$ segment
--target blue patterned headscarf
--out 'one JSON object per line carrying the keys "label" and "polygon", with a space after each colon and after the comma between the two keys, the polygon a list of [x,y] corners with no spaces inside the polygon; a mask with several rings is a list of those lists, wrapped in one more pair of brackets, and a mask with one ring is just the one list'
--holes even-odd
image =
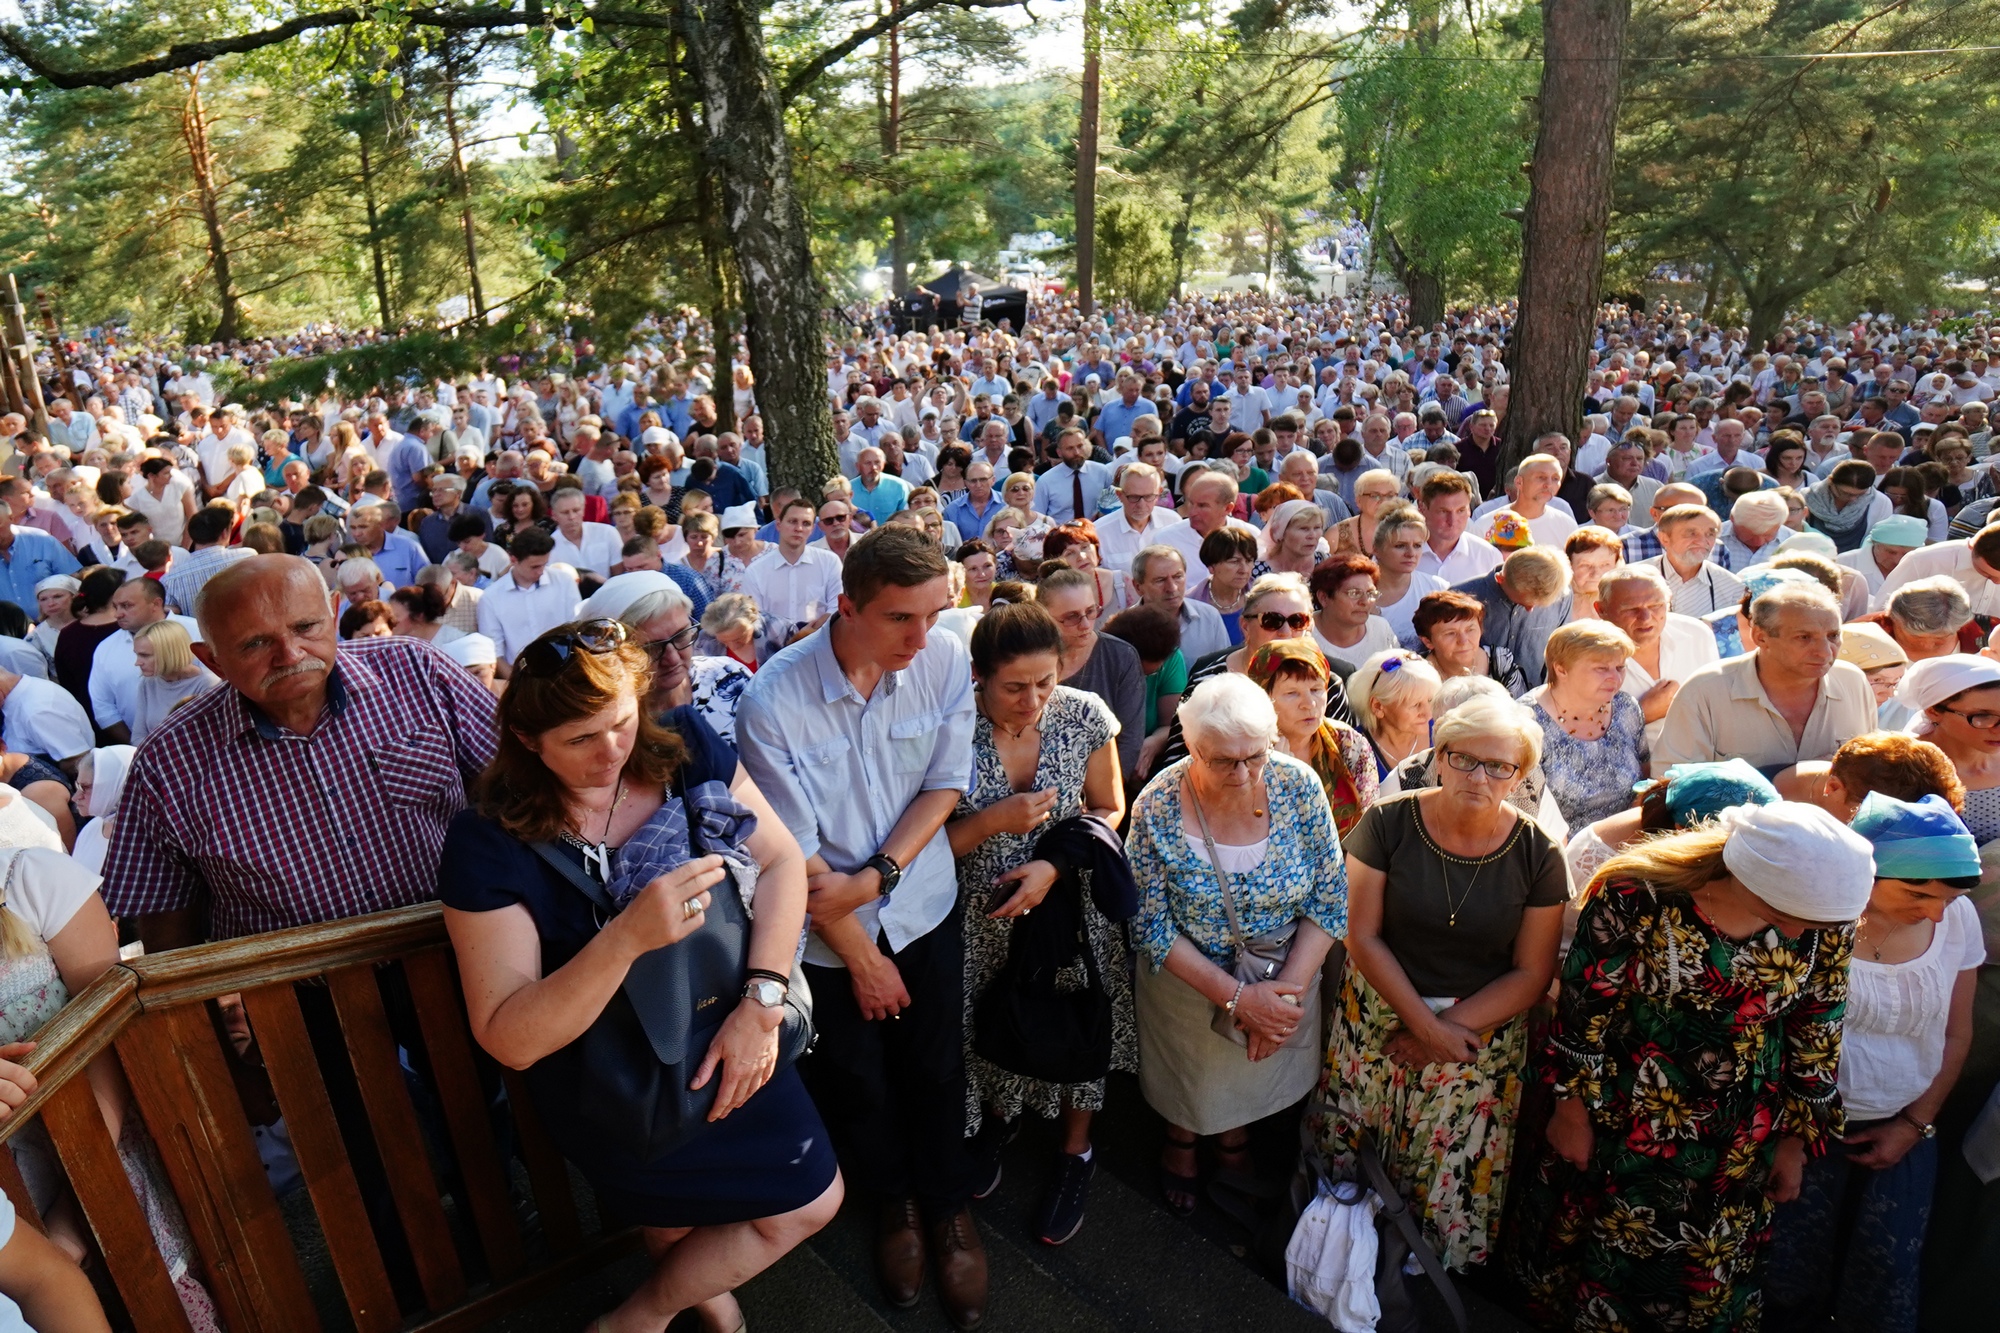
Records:
{"label": "blue patterned headscarf", "polygon": [[1689,827],[1734,806],[1771,804],[1781,800],[1780,795],[1772,783],[1745,760],[1739,757],[1723,761],[1676,764],[1665,771],[1665,802],[1675,827]]}
{"label": "blue patterned headscarf", "polygon": [[1873,846],[1876,877],[1917,882],[1980,876],[1981,868],[1977,845],[1962,821],[1943,798],[1929,793],[1916,802],[1904,801],[1873,791],[1863,801],[1850,826]]}

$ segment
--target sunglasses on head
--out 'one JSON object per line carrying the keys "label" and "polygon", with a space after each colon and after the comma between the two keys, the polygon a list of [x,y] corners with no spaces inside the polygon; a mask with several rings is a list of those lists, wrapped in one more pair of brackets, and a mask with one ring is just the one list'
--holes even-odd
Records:
{"label": "sunglasses on head", "polygon": [[621,621],[602,618],[584,622],[571,629],[552,633],[530,644],[520,655],[516,664],[517,671],[526,676],[545,678],[559,673],[577,651],[598,655],[614,652],[628,641],[628,629]]}
{"label": "sunglasses on head", "polygon": [[1258,622],[1266,632],[1274,632],[1288,628],[1295,633],[1303,630],[1311,622],[1311,617],[1304,613],[1291,613],[1263,612],[1258,617]]}

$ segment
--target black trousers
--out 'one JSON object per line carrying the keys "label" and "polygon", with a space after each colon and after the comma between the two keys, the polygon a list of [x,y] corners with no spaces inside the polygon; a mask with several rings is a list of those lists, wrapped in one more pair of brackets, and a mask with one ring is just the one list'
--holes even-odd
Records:
{"label": "black trousers", "polygon": [[818,1042],[799,1067],[831,1135],[844,1171],[860,1187],[890,1198],[916,1198],[931,1220],[942,1220],[968,1204],[974,1187],[972,1163],[965,1136],[967,1091],[964,1058],[964,940],[959,907],[944,922],[899,952],[891,953],[911,1002],[899,1018],[872,1021],[862,1018],[845,968],[804,965],[813,996]]}

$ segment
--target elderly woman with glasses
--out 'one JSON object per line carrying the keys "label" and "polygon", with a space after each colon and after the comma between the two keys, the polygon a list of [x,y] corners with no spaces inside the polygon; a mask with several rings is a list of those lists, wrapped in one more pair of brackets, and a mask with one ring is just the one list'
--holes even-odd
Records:
{"label": "elderly woman with glasses", "polygon": [[1333,554],[1314,567],[1307,582],[1316,608],[1312,633],[1318,645],[1330,658],[1337,658],[1352,666],[1378,653],[1400,647],[1396,634],[1374,611],[1379,597],[1376,584],[1380,566],[1370,557],[1351,551]]}
{"label": "elderly woman with glasses", "polygon": [[667,576],[654,570],[613,576],[578,608],[582,616],[618,619],[628,627],[633,641],[653,659],[649,708],[660,717],[690,704],[719,736],[733,743],[737,707],[753,673],[730,657],[695,653],[700,631],[693,619],[693,604],[685,592]]}
{"label": "elderly woman with glasses", "polygon": [[1217,1161],[1225,1176],[1250,1172],[1247,1125],[1297,1102],[1313,1087],[1322,1059],[1317,977],[1329,949],[1346,930],[1346,876],[1338,855],[1339,839],[1320,779],[1306,763],[1275,750],[1281,734],[1272,700],[1252,680],[1227,672],[1197,686],[1180,710],[1192,754],[1163,769],[1134,803],[1127,850],[1142,901],[1132,935],[1145,960],[1136,977],[1141,1091],[1170,1126],[1160,1168],[1167,1207],[1183,1216],[1196,1206],[1198,1136],[1218,1136]]}
{"label": "elderly woman with glasses", "polygon": [[1335,1174],[1352,1174],[1363,1133],[1371,1135],[1393,1180],[1414,1205],[1447,1267],[1485,1262],[1498,1226],[1527,1049],[1526,1012],[1546,993],[1553,977],[1569,880],[1561,848],[1507,799],[1540,756],[1541,730],[1514,704],[1476,697],[1448,713],[1435,727],[1440,786],[1377,802],[1366,811],[1347,841],[1350,963],[1329,1040],[1321,1093],[1331,1108],[1316,1126],[1319,1144]]}
{"label": "elderly woman with glasses", "polygon": [[1283,639],[1265,645],[1252,656],[1246,674],[1271,696],[1279,726],[1278,751],[1307,762],[1321,779],[1338,832],[1344,837],[1351,831],[1364,809],[1375,801],[1379,786],[1373,753],[1366,736],[1352,726],[1326,717],[1326,702],[1332,674],[1324,654],[1303,639]]}
{"label": "elderly woman with glasses", "polygon": [[[806,862],[796,841],[723,741],[686,705],[658,718],[650,708],[652,661],[620,620],[594,619],[554,628],[523,649],[500,705],[500,749],[477,785],[473,806],[453,818],[442,855],[439,887],[475,1040],[501,1064],[517,1070],[557,1146],[591,1183],[602,1210],[640,1229],[655,1266],[635,1293],[592,1328],[662,1328],[689,1309],[709,1328],[739,1328],[743,1317],[732,1291],[831,1220],[843,1189],[825,1128],[783,1046],[796,953],[806,914]],[[600,1068],[606,1010],[617,1008],[614,1024],[648,1026],[658,1004],[675,1005],[673,979],[650,989],[644,1013],[624,988],[638,960],[697,936],[737,979],[724,1003],[689,1012],[684,979],[677,1014],[694,1088],[713,1102],[676,1126],[635,1124],[631,1101],[604,1090],[622,1086],[615,1072]]]}
{"label": "elderly woman with glasses", "polygon": [[1899,686],[1895,699],[1914,715],[1908,730],[1941,749],[1952,764],[1963,786],[1963,819],[1975,840],[1982,846],[2000,838],[2000,663],[1981,655],[1955,653],[1912,663]]}

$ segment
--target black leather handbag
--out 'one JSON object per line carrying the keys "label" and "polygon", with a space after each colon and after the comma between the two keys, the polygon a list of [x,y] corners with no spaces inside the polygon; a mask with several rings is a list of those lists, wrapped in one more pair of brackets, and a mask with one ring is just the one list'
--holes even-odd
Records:
{"label": "black leather handbag", "polygon": [[[1081,894],[1074,878],[1066,877],[1044,903],[1044,915],[1015,917],[1006,961],[974,1005],[973,1051],[980,1057],[1008,1072],[1057,1084],[1088,1083],[1107,1076],[1111,1064],[1113,1041],[1113,1007],[1087,936]],[[1058,974],[1073,965],[1080,951],[1086,979],[1083,989],[1058,989]],[[1047,911],[1058,897],[1073,909],[1069,914]]]}
{"label": "black leather handbag", "polygon": [[[703,926],[687,938],[640,956],[596,1020],[579,1038],[526,1071],[533,1094],[551,1123],[571,1122],[588,1135],[593,1154],[608,1150],[643,1163],[657,1160],[705,1131],[722,1080],[718,1071],[701,1090],[689,1088],[718,1029],[741,999],[746,977],[750,921],[734,883],[728,877],[714,889]],[[810,993],[800,968],[794,963],[779,1035],[778,1070],[793,1064],[814,1042]],[[552,843],[534,843],[530,847],[596,905],[604,921],[617,911],[606,889]]]}

